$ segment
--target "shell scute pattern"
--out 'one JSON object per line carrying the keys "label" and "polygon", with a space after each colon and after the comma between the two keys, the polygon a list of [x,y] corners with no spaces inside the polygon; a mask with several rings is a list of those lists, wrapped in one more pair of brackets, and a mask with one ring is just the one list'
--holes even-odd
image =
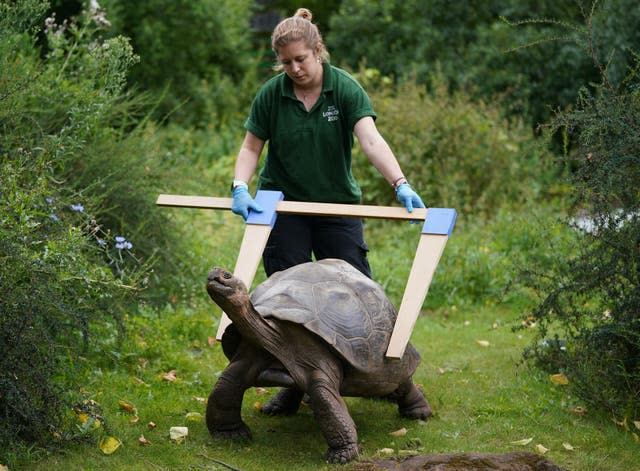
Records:
{"label": "shell scute pattern", "polygon": [[257,287],[251,297],[256,310],[264,317],[271,317],[304,325],[310,331],[322,338],[338,352],[344,359],[357,369],[369,371],[379,368],[382,357],[373,353],[386,350],[396,317],[396,311],[378,284],[362,276],[352,276],[358,271],[346,263],[319,263],[314,264],[314,270],[298,271],[294,268],[273,275],[266,281]]}

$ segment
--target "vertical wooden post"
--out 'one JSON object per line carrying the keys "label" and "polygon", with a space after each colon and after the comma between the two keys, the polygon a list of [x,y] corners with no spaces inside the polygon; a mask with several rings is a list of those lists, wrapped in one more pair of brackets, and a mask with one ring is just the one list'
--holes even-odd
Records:
{"label": "vertical wooden post", "polygon": [[[243,281],[249,292],[265,246],[277,216],[276,209],[277,205],[283,198],[283,192],[262,190],[257,192],[255,200],[263,209],[263,213],[250,212],[246,222],[246,227],[233,274]],[[216,336],[220,340],[226,328],[231,322],[226,314],[222,313]]]}
{"label": "vertical wooden post", "polygon": [[443,208],[429,208],[416,252],[394,328],[386,354],[389,358],[401,358],[403,355],[418,316],[425,299],[436,268],[447,241],[454,227],[457,215],[455,209]]}

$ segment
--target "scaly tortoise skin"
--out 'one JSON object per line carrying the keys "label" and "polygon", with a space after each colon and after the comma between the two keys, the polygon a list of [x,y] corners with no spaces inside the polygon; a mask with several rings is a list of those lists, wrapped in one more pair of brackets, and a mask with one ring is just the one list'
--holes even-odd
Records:
{"label": "scaly tortoise skin", "polygon": [[385,355],[397,314],[381,287],[343,260],[325,259],[295,266],[275,274],[258,286],[250,297],[243,282],[224,269],[214,268],[208,274],[207,291],[214,302],[219,305],[232,321],[222,337],[223,349],[230,362],[219,378],[208,399],[206,415],[207,426],[212,436],[236,439],[250,439],[252,434],[240,416],[244,390],[256,386],[285,386],[261,410],[269,415],[290,415],[296,412],[305,393],[309,395],[311,408],[329,447],[326,458],[331,463],[347,463],[359,454],[356,429],[342,396],[383,397],[396,401],[402,416],[424,420],[432,415],[432,410],[423,395],[413,383],[412,377],[421,359],[413,345],[408,344],[402,359],[389,359]]}

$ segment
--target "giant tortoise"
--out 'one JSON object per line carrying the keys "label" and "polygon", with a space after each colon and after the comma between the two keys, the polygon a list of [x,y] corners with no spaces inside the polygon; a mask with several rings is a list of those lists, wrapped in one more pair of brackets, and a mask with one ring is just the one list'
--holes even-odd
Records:
{"label": "giant tortoise", "polygon": [[418,353],[410,343],[401,359],[389,359],[385,355],[397,313],[380,286],[343,260],[326,259],[302,264],[274,274],[258,286],[250,296],[243,282],[226,270],[214,267],[208,274],[207,290],[211,298],[233,320],[222,337],[223,349],[230,362],[219,378],[208,399],[205,422],[213,437],[251,439],[251,432],[240,416],[244,390],[254,386],[284,386],[262,409],[263,413],[289,415],[297,411],[304,394],[308,394],[310,406],[329,447],[326,458],[331,463],[345,463],[356,457],[359,452],[356,429],[342,396],[379,397],[395,400],[402,416],[417,419],[425,419],[432,415],[432,409],[411,379],[421,359]]}

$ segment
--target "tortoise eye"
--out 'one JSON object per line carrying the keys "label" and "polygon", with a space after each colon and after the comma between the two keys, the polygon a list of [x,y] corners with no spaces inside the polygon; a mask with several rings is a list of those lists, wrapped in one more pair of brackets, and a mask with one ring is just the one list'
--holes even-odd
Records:
{"label": "tortoise eye", "polygon": [[225,279],[230,279],[232,276],[232,274],[228,272],[224,272],[222,276]]}

